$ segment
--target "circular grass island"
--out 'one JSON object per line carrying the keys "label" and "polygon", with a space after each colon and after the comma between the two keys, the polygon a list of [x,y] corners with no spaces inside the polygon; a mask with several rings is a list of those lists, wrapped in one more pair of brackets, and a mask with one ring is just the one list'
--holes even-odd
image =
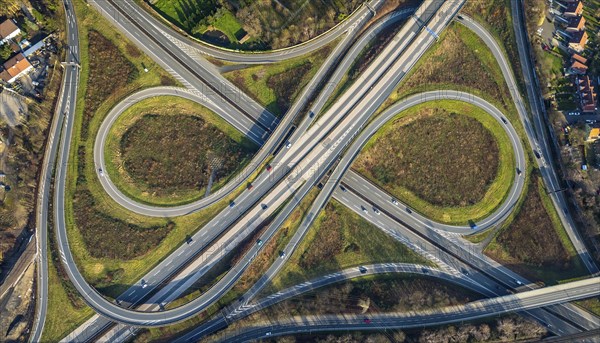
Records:
{"label": "circular grass island", "polygon": [[172,96],[158,96],[140,101],[123,112],[111,127],[106,143],[104,156],[107,173],[116,187],[124,194],[132,199],[146,204],[174,206],[192,202],[205,196],[208,186],[213,193],[228,181],[248,163],[258,147],[248,140],[238,131],[212,111],[190,100]]}
{"label": "circular grass island", "polygon": [[480,108],[463,102],[453,101],[435,101],[415,106],[400,113],[385,125],[370,139],[353,164],[355,170],[390,193],[399,200],[431,220],[446,224],[463,225],[485,218],[500,206],[509,193],[515,174],[515,161],[509,137],[500,123]]}

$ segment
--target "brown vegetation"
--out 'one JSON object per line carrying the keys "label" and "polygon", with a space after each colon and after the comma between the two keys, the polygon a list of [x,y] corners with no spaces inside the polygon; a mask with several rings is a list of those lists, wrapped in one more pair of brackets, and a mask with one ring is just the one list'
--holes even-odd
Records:
{"label": "brown vegetation", "polygon": [[474,204],[481,200],[490,184],[497,174],[499,149],[493,135],[479,122],[472,118],[437,108],[420,110],[417,119],[413,117],[396,121],[356,160],[354,167],[386,188],[404,187],[429,203],[441,206],[465,206]]}
{"label": "brown vegetation", "polygon": [[300,65],[269,77],[266,82],[267,86],[273,90],[275,94],[277,107],[279,108],[279,113],[286,113],[290,107],[294,95],[298,89],[299,84],[299,80],[303,80],[306,74],[312,69],[312,62],[307,62]]}
{"label": "brown vegetation", "polygon": [[324,32],[346,17],[361,4],[362,0],[347,0],[336,2],[328,2],[314,1],[301,3],[292,1],[262,1],[258,2],[245,0],[240,2],[241,6],[236,12],[236,17],[250,36],[254,37],[258,42],[257,47],[277,49],[294,45],[308,40]]}
{"label": "brown vegetation", "polygon": [[248,157],[253,152],[236,142],[216,127],[197,116],[181,114],[168,115],[146,114],[134,123],[121,138],[120,151],[124,168],[131,178],[143,189],[159,196],[174,194],[183,190],[200,190],[206,187],[212,174],[216,184],[221,178],[229,176],[239,165],[240,161]]}
{"label": "brown vegetation", "polygon": [[483,342],[512,342],[526,340],[538,340],[544,337],[547,333],[544,327],[534,321],[513,315],[490,320],[486,323],[454,325],[437,328],[431,328],[420,331],[414,330],[405,331],[395,330],[389,330],[384,334],[380,333],[358,332],[340,334],[306,335],[278,337],[276,342],[299,343],[317,342],[322,343],[344,343],[348,342],[363,343],[400,343],[404,342],[419,343]]}
{"label": "brown vegetation", "polygon": [[[467,1],[463,9],[463,11],[488,27],[492,32],[499,39],[507,53],[508,57],[512,64],[512,68],[517,76],[522,75],[520,61],[517,49],[514,31],[510,0],[491,0],[489,1]],[[522,85],[521,78],[517,77],[518,83]]]}
{"label": "brown vegetation", "polygon": [[406,78],[396,92],[398,98],[414,93],[418,91],[443,88],[449,86],[465,90],[481,96],[490,96],[506,109],[511,108],[512,101],[509,95],[502,76],[498,71],[494,60],[486,60],[480,49],[488,49],[472,32],[456,23],[444,31],[443,38],[419,63],[419,67]]}
{"label": "brown vegetation", "polygon": [[516,217],[507,228],[502,229],[485,251],[488,256],[524,275],[535,281],[554,282],[560,278],[551,274],[547,277],[543,277],[547,273],[558,272],[567,273],[566,278],[576,276],[580,269],[578,256],[572,256],[564,245],[551,218],[542,200],[538,187],[539,177],[537,173],[532,176],[528,192]]}
{"label": "brown vegetation", "polygon": [[[109,39],[105,37],[97,31],[90,30],[88,35],[89,47],[89,75],[85,98],[85,106],[83,120],[81,130],[81,140],[87,139],[88,133],[89,122],[102,103],[115,91],[123,87],[137,76],[137,70],[133,65]],[[127,50],[137,50],[135,46],[130,45]]]}
{"label": "brown vegetation", "polygon": [[[100,258],[129,259],[142,255],[158,244],[174,226],[174,223],[169,223],[164,226],[156,227],[142,227],[113,218],[104,214],[96,209],[96,203],[91,193],[87,189],[82,189],[77,192],[73,201],[74,213],[75,220],[79,225],[81,233],[91,256]],[[122,238],[127,236],[127,240]]]}
{"label": "brown vegetation", "polygon": [[403,276],[390,274],[362,280],[351,281],[326,287],[288,300],[264,310],[261,316],[275,318],[293,315],[354,313],[363,313],[366,308],[366,313],[391,312],[402,312],[414,310],[423,310],[461,304],[482,298],[476,294],[459,287],[424,278]]}

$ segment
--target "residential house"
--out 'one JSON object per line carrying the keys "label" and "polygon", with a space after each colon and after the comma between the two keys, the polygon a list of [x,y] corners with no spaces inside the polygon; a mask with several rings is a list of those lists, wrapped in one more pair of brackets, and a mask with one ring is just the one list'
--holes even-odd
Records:
{"label": "residential house", "polygon": [[584,17],[582,16],[571,17],[570,19],[566,29],[566,31],[570,33],[582,31],[585,29],[585,25],[586,21]]}
{"label": "residential house", "polygon": [[563,14],[564,17],[569,18],[574,17],[581,16],[583,12],[583,4],[581,1],[579,1],[568,3]]}
{"label": "residential house", "polygon": [[580,98],[581,107],[582,113],[594,113],[597,109],[596,96],[594,87],[590,78],[586,75],[576,78],[577,88],[577,92]]}
{"label": "residential house", "polygon": [[584,50],[588,40],[588,35],[586,31],[578,31],[580,32],[573,33],[571,38],[569,42],[569,48],[579,53],[583,51]]}
{"label": "residential house", "polygon": [[571,56],[571,62],[570,71],[571,73],[583,75],[587,73],[588,67],[586,64],[587,63],[587,59],[576,53]]}
{"label": "residential house", "polygon": [[19,53],[4,63],[4,68],[6,73],[2,72],[0,76],[2,80],[8,83],[11,83],[15,81],[20,77],[24,75],[33,69],[33,67],[23,54]]}
{"label": "residential house", "polygon": [[1,23],[0,24],[0,45],[1,45],[7,42],[11,39],[15,37],[20,34],[21,31],[12,20],[8,19]]}

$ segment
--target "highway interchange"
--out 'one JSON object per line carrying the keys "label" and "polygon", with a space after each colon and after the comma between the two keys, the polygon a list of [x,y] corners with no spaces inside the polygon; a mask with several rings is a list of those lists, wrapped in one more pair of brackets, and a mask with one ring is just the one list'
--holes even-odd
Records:
{"label": "highway interchange", "polygon": [[[449,270],[476,269],[470,279],[481,276],[490,297],[503,294],[526,281],[481,256],[466,256],[454,269],[457,251],[440,251],[440,246],[422,237],[437,234],[437,241],[454,243],[445,250],[461,249],[460,243],[449,240],[440,232],[470,232],[472,228],[442,226],[392,204],[389,196],[374,186],[359,195],[351,190],[370,184],[353,173],[346,175],[349,165],[364,143],[380,126],[399,112],[416,104],[434,99],[461,99],[480,107],[501,122],[502,113],[484,100],[463,93],[444,91],[421,94],[395,105],[366,126],[371,116],[428,47],[435,43],[437,37],[421,27],[424,22],[438,35],[456,15],[464,1],[448,2],[427,1],[415,14],[422,21],[408,20],[396,37],[352,86],[333,106],[315,121],[302,108],[316,92],[332,66],[342,59],[329,80],[335,85],[377,29],[403,18],[412,11],[385,17],[356,40],[357,33],[381,2],[371,2],[371,9],[364,6],[346,22],[324,35],[324,42],[336,35],[345,36],[287,115],[280,121],[228,82],[204,59],[188,55],[189,49],[200,50],[204,47],[179,37],[129,1],[90,1],[95,7],[155,60],[187,86],[187,90],[162,89],[157,91],[174,92],[193,98],[219,114],[262,147],[249,168],[259,167],[284,140],[296,115],[304,115],[304,119],[290,138],[291,149],[281,149],[272,160],[273,172],[263,171],[254,182],[253,192],[244,192],[235,200],[236,206],[226,208],[193,237],[193,244],[183,245],[142,278],[150,287],[141,288],[141,281],[117,299],[120,304],[107,301],[86,282],[78,271],[68,245],[64,212],[64,191],[68,168],[56,168],[54,191],[55,223],[61,258],[71,279],[88,304],[102,315],[93,317],[67,339],[84,341],[104,333],[108,339],[121,340],[133,330],[123,325],[111,327],[113,321],[136,326],[164,325],[182,320],[212,304],[230,288],[260,250],[258,246],[251,249],[242,260],[213,287],[194,301],[172,310],[158,311],[159,305],[173,300],[223,257],[222,249],[232,250],[261,223],[279,207],[283,207],[261,238],[266,242],[311,188],[334,166],[333,172],[286,250],[288,258],[324,204],[333,196],[400,240],[416,234],[401,230],[401,226],[430,231],[410,239],[420,243],[414,249],[429,257],[434,252],[438,265],[448,266]],[[78,66],[66,64],[61,100],[49,142],[43,175],[48,175],[46,164],[52,171],[53,159],[58,156],[58,166],[67,166],[74,110],[71,100],[77,97]],[[106,175],[98,175],[102,184],[115,201],[133,211],[152,216],[176,216],[199,210],[222,198],[246,180],[250,172],[246,172],[219,192],[193,203],[176,207],[141,206],[121,194]],[[528,314],[571,332],[600,327],[596,317],[589,318],[571,305],[544,310],[531,310]],[[500,57],[495,53],[507,80],[533,149],[541,149],[547,161],[546,144],[537,138],[519,94],[510,67],[500,50]],[[516,176],[508,200],[489,218],[477,224],[483,229],[501,221],[507,216],[522,187],[522,178]],[[68,62],[76,62],[79,53],[76,23],[71,4],[67,0],[65,8],[67,13]],[[51,177],[42,178],[38,234],[40,249],[45,249],[45,230]],[[249,58],[248,63],[269,62],[293,56],[293,49],[265,55],[224,52],[229,60]],[[279,270],[286,259],[278,259],[244,298],[247,304]],[[512,141],[517,166],[525,166],[525,153],[512,125],[503,125]],[[33,337],[41,335],[48,287],[42,283],[39,291],[38,324]],[[309,111],[318,114],[335,87],[324,87]],[[378,205],[389,224],[377,223],[373,214],[365,214],[361,207],[365,204]],[[579,327],[564,323],[554,313],[567,310],[582,321]],[[539,160],[545,181],[556,186],[555,172]],[[98,139],[94,159],[99,170],[103,165],[102,140]],[[459,20],[481,36],[490,35],[470,20]],[[581,240],[570,234],[581,256],[589,256]],[[591,274],[598,271],[592,260],[583,259]],[[317,39],[301,47],[315,48],[326,44]],[[128,101],[116,106],[113,119],[126,108]],[[156,90],[146,90],[131,97],[152,96]],[[99,133],[102,138],[111,124],[107,119]],[[168,278],[172,281],[160,290],[155,288]],[[349,191],[341,193],[338,181],[348,186]],[[568,214],[560,211],[563,221],[570,221]],[[214,48],[210,46],[205,54],[214,54]],[[555,201],[565,204],[561,194]],[[499,294],[495,279],[504,291]],[[46,266],[39,271],[42,280]],[[41,261],[47,254],[41,250]]]}

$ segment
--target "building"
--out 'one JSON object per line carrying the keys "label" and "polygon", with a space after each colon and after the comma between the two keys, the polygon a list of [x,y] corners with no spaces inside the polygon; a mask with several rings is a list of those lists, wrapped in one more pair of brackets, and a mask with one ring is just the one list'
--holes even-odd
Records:
{"label": "building", "polygon": [[594,113],[597,109],[596,96],[594,87],[588,75],[584,75],[576,78],[577,92],[580,98],[581,108],[582,112],[587,114]]}
{"label": "building", "polygon": [[11,83],[15,81],[20,77],[24,75],[33,69],[33,67],[21,52],[4,63],[4,67],[5,71],[0,72],[0,76],[2,80],[8,83]]}
{"label": "building", "polygon": [[8,19],[1,23],[0,24],[0,45],[1,45],[7,42],[21,33],[21,31],[12,20]]}
{"label": "building", "polygon": [[583,12],[583,4],[581,1],[579,1],[568,3],[563,14],[564,17],[569,18],[574,17],[581,16]]}
{"label": "building", "polygon": [[569,67],[571,73],[576,74],[583,75],[587,73],[588,67],[586,64],[587,63],[587,59],[576,53],[571,56],[571,64],[570,69]]}
{"label": "building", "polygon": [[573,33],[571,38],[569,42],[569,48],[579,53],[583,51],[584,50],[588,40],[588,35],[586,31],[578,31],[580,32]]}
{"label": "building", "polygon": [[570,19],[566,29],[566,31],[572,33],[572,32],[576,32],[583,31],[585,28],[586,19],[582,16],[571,17]]}
{"label": "building", "polygon": [[587,73],[588,67],[584,64],[578,61],[573,61],[570,67],[570,69],[571,73],[576,74],[583,75]]}

